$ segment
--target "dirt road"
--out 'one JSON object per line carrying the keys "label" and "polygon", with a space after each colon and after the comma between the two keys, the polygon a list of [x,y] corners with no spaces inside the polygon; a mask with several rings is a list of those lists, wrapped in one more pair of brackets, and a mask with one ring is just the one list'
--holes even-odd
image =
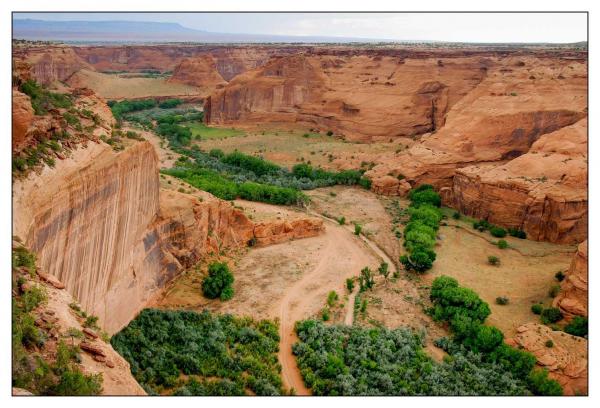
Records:
{"label": "dirt road", "polygon": [[[365,266],[375,267],[382,260],[389,264],[391,273],[395,272],[395,267],[386,254],[366,238],[354,236],[351,227],[338,225],[337,222],[321,215],[315,213],[311,214],[328,220],[325,235],[327,239],[325,244],[314,257],[318,257],[319,261],[313,269],[307,273],[288,290],[279,305],[278,314],[280,321],[280,343],[279,360],[282,366],[282,376],[285,387],[294,389],[297,395],[309,395],[310,391],[305,386],[291,349],[292,345],[298,340],[295,334],[294,326],[295,322],[306,318],[317,312],[322,304],[328,291],[332,290],[343,291],[346,278],[357,276],[360,270]],[[348,298],[345,324],[352,324],[355,292]]]}

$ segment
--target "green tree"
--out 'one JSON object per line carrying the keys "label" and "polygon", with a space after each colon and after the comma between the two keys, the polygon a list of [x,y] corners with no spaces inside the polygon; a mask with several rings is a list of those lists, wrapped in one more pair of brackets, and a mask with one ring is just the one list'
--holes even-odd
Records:
{"label": "green tree", "polygon": [[207,298],[214,299],[218,297],[223,301],[231,299],[233,296],[233,289],[232,285],[234,281],[233,273],[232,275],[227,264],[223,262],[214,262],[209,265],[208,269],[209,275],[202,281],[202,287],[203,293]]}

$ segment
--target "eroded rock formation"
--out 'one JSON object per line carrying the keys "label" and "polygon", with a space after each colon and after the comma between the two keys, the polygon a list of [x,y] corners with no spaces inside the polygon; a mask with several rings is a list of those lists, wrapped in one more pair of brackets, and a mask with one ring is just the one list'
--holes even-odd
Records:
{"label": "eroded rock formation", "polygon": [[169,81],[174,82],[178,82],[203,88],[207,92],[211,92],[216,89],[224,87],[227,83],[219,73],[217,69],[215,61],[211,55],[203,55],[202,56],[182,59],[180,63],[174,69],[173,74]]}
{"label": "eroded rock formation", "polygon": [[534,354],[538,361],[539,366],[548,370],[550,377],[556,380],[561,384],[565,395],[575,395],[579,394],[588,395],[588,343],[586,339],[574,336],[561,331],[554,331],[547,326],[535,323],[529,323],[518,328],[515,338],[507,340],[508,344],[521,348]]}
{"label": "eroded rock formation", "polygon": [[587,240],[579,245],[564,279],[561,285],[561,291],[553,302],[554,306],[560,308],[568,321],[575,316],[588,316],[588,244]]}
{"label": "eroded rock formation", "polygon": [[29,129],[34,119],[34,114],[29,97],[15,89],[13,89],[12,94],[13,101],[12,116],[12,147],[13,151],[22,149],[27,143],[26,137]]}

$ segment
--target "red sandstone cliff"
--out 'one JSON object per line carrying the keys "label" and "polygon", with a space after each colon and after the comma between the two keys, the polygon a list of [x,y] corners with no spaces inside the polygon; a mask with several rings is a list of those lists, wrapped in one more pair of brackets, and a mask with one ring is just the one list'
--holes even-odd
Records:
{"label": "red sandstone cliff", "polygon": [[177,82],[200,87],[204,92],[209,93],[228,84],[219,73],[217,69],[215,61],[213,57],[209,55],[198,56],[200,57],[189,58],[185,58],[174,68],[173,75],[168,82]]}
{"label": "red sandstone cliff", "polygon": [[587,240],[579,245],[577,251],[574,256],[565,278],[561,285],[561,290],[558,296],[554,299],[553,305],[560,308],[568,321],[574,316],[588,316],[588,244]]}

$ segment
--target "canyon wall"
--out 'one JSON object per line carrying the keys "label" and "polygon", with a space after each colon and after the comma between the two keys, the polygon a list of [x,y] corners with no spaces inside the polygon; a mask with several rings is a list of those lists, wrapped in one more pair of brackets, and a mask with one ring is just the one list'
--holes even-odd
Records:
{"label": "canyon wall", "polygon": [[575,316],[588,316],[588,241],[586,240],[579,245],[568,270],[566,271],[565,278],[561,284],[561,290],[557,297],[553,300],[553,306],[560,308],[567,320],[571,320]]}
{"label": "canyon wall", "polygon": [[402,136],[411,136],[433,131],[444,125],[446,112],[485,77],[487,61],[476,58],[457,58],[439,65],[436,59],[404,59],[396,57],[370,56],[366,51],[364,55],[347,56],[317,55],[305,53],[273,59],[265,65],[234,78],[225,88],[215,91],[206,104],[206,121],[213,124],[248,125],[275,122],[295,123],[330,130],[343,135],[348,139],[368,141],[385,140]]}

